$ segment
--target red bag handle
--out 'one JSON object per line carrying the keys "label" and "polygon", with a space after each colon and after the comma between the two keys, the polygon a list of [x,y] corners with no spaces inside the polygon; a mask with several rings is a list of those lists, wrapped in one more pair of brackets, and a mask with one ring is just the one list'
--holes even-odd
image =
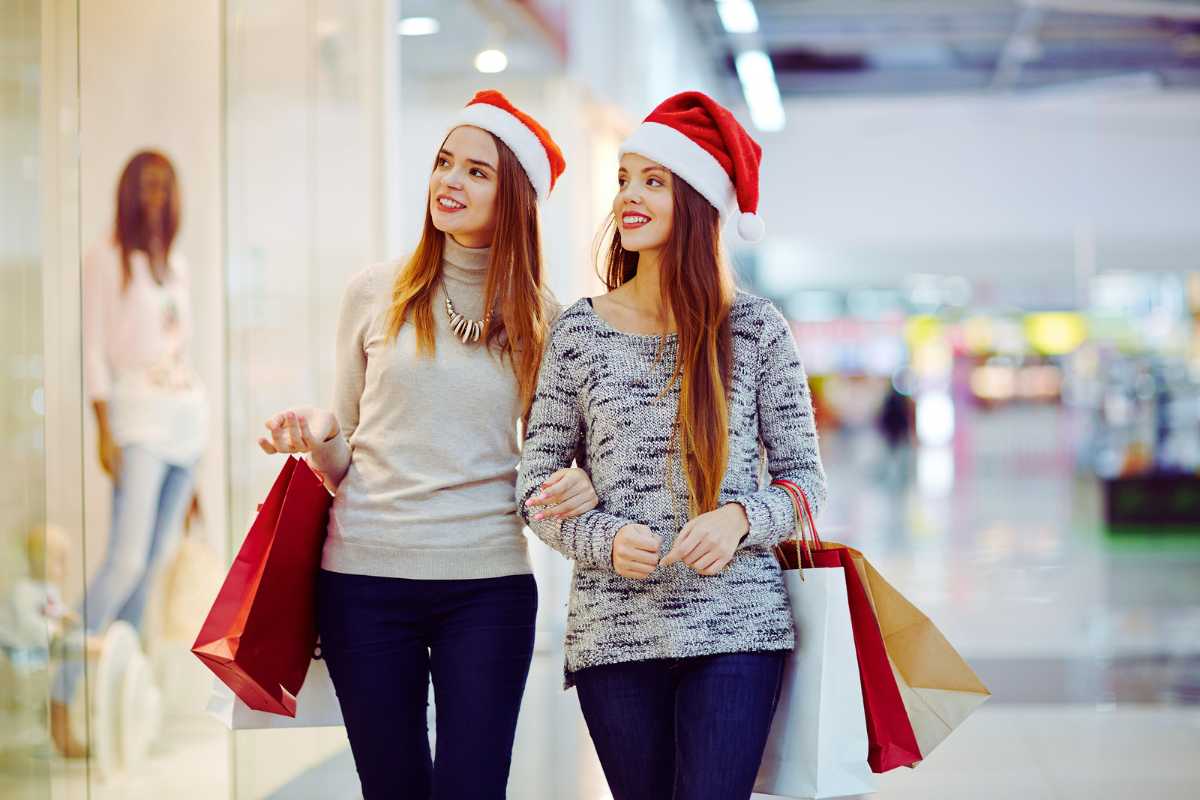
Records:
{"label": "red bag handle", "polygon": [[772,483],[781,487],[792,496],[798,515],[797,522],[798,528],[806,522],[813,540],[816,544],[818,549],[822,549],[823,545],[817,529],[810,505],[805,492],[795,483],[786,479],[776,479]]}
{"label": "red bag handle", "polygon": [[[790,540],[796,544],[796,566],[801,580],[804,580],[804,568],[806,561],[810,566],[815,564],[813,549],[824,549],[824,545],[821,541],[805,494],[794,482],[780,479],[772,482],[785,491],[788,495],[796,515],[796,535]],[[777,556],[785,567],[789,562],[784,553],[782,543],[776,546]]]}

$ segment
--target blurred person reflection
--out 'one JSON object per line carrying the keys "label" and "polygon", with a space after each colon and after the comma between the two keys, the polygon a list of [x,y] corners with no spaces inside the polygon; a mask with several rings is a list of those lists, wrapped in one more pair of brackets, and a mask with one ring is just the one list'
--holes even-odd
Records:
{"label": "blurred person reflection", "polygon": [[[162,153],[144,150],[134,155],[122,172],[117,188],[115,224],[111,235],[95,245],[85,256],[83,278],[84,379],[97,421],[100,465],[113,481],[111,523],[105,556],[85,595],[83,619],[88,634],[101,632],[119,618],[140,631],[152,579],[171,551],[191,496],[194,468],[203,450],[207,424],[206,398],[189,361],[190,320],[188,278],[183,257],[172,249],[180,224],[180,200],[175,168]],[[70,734],[67,711],[83,669],[81,660],[69,660],[57,674],[52,693],[51,730],[56,746],[67,757],[86,756],[86,749]]]}

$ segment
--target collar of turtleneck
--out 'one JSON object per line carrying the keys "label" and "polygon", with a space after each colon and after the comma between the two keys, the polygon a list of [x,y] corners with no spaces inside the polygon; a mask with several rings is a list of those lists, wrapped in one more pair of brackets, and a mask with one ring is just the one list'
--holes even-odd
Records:
{"label": "collar of turtleneck", "polygon": [[481,283],[485,282],[490,255],[490,247],[476,248],[465,247],[458,243],[450,235],[445,235],[443,248],[444,272],[447,276],[465,283]]}

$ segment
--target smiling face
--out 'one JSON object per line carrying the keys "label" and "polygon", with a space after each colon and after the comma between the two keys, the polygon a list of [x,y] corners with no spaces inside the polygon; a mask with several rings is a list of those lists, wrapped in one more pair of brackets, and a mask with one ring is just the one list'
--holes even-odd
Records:
{"label": "smiling face", "polygon": [[613,212],[621,245],[626,251],[637,252],[662,248],[670,238],[673,219],[673,175],[667,168],[640,155],[628,153],[621,157],[618,173],[618,191],[614,199]]}
{"label": "smiling face", "polygon": [[451,131],[440,149],[430,178],[428,202],[433,223],[438,230],[453,237],[459,244],[468,247],[485,247],[491,244],[495,228],[495,210],[498,185],[498,152],[495,139],[490,133],[471,126],[460,126]]}

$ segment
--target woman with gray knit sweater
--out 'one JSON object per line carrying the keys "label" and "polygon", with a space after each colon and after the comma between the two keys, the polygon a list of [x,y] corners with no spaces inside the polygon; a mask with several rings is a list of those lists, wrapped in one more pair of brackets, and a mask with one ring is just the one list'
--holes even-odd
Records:
{"label": "woman with gray knit sweater", "polygon": [[[615,800],[743,800],[750,796],[778,696],[784,659],[795,644],[788,599],[772,547],[794,531],[795,515],[787,492],[760,484],[762,453],[770,476],[789,479],[803,488],[815,508],[826,496],[807,381],[788,324],[770,302],[737,290],[720,252],[719,231],[727,209],[740,207],[739,230],[746,239],[762,235],[755,211],[760,150],[728,111],[701,93],[675,95],[660,105],[622,146],[607,268],[608,295],[579,301],[561,313],[546,347],[523,451],[517,498],[523,514],[541,539],[575,561],[566,638],[566,683],[576,685],[582,709]],[[540,482],[569,463],[581,448],[599,499],[598,508],[566,520],[547,517]]]}
{"label": "woman with gray knit sweater", "polygon": [[[337,488],[318,580],[317,615],[322,648],[341,707],[365,798],[504,798],[519,707],[531,661],[537,596],[520,519],[513,507],[518,423],[529,409],[548,324],[557,307],[543,289],[537,202],[546,198],[565,164],[548,132],[495,91],[480,92],[462,112],[433,160],[422,238],[407,263],[374,265],[352,278],[344,296],[338,325],[334,413],[314,408],[290,409],[266,421],[270,436],[259,440],[265,452],[310,452],[312,461]],[[563,469],[554,476],[560,514],[595,507],[595,493],[582,470]],[[426,720],[428,688],[432,678],[436,701],[437,757],[431,757]]]}

